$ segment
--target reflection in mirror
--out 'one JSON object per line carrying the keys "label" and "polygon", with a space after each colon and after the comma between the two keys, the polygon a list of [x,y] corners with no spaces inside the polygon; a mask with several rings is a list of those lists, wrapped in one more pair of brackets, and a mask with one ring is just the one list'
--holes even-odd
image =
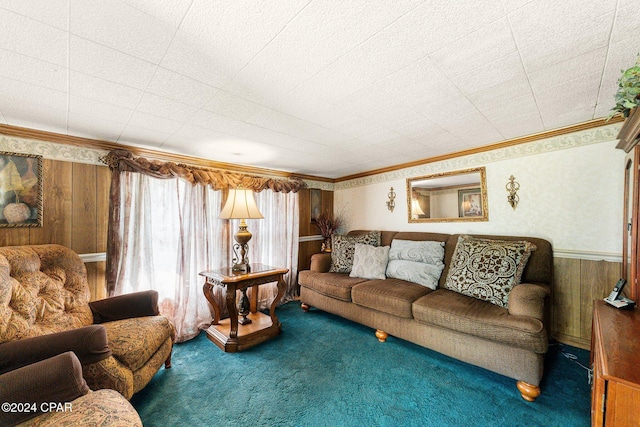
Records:
{"label": "reflection in mirror", "polygon": [[633,162],[630,158],[626,163],[624,183],[624,208],[623,225],[622,278],[626,279],[628,283],[633,283],[631,273],[630,265],[632,257],[632,245],[633,235],[632,231],[633,215],[633,196],[632,192],[633,186]]}
{"label": "reflection in mirror", "polygon": [[412,178],[407,179],[408,222],[444,222],[467,221],[488,221],[488,210],[485,167],[476,168]]}

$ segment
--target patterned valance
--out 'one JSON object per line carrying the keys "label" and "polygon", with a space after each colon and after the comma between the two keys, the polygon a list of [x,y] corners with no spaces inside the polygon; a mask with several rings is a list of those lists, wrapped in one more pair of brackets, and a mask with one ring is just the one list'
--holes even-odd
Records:
{"label": "patterned valance", "polygon": [[251,189],[257,192],[267,189],[277,192],[296,192],[306,187],[306,183],[300,178],[271,178],[213,169],[208,169],[170,162],[165,162],[136,157],[130,152],[125,150],[114,150],[100,159],[114,171],[125,172],[137,172],[163,179],[172,178],[178,178],[183,179],[193,184],[199,184],[208,185],[217,190],[240,187]]}

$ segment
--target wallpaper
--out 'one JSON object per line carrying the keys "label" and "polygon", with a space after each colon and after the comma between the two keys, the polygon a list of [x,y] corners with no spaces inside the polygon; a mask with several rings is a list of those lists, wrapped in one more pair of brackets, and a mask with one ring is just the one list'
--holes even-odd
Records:
{"label": "wallpaper", "polygon": [[68,161],[89,164],[104,165],[99,160],[100,157],[107,154],[107,151],[60,144],[37,140],[0,135],[0,151],[12,152],[16,153],[42,155],[45,159]]}
{"label": "wallpaper", "polygon": [[[622,247],[622,221],[624,166],[625,151],[614,148],[620,124],[616,124],[516,146],[401,170],[336,184],[334,199],[335,213],[344,220],[343,232],[353,229],[369,229],[528,236],[545,238],[552,242],[556,256],[619,261]],[[478,166],[486,166],[489,222],[425,223],[409,223],[407,216],[408,206],[405,178]],[[508,203],[506,185],[511,174],[520,185],[519,193],[520,201],[515,211]],[[395,208],[392,213],[385,207],[390,186],[396,193]]]}
{"label": "wallpaper", "polygon": [[620,130],[622,123],[614,124],[535,141],[504,148],[479,153],[421,165],[357,179],[336,183],[334,188],[338,190],[392,180],[432,174],[445,171],[463,169],[485,165],[489,163],[553,151],[568,149],[591,144],[614,140]]}

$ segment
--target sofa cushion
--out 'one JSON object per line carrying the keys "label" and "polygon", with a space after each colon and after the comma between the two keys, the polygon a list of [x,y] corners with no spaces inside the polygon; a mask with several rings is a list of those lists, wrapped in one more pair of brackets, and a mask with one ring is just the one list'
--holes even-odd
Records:
{"label": "sofa cushion", "polygon": [[379,246],[380,240],[380,231],[372,231],[365,234],[355,236],[345,235],[332,235],[332,251],[331,256],[332,260],[330,272],[343,273],[350,273],[353,265],[353,259],[356,243],[368,244],[374,246]]}
{"label": "sofa cushion", "polygon": [[387,264],[389,260],[389,246],[377,247],[370,245],[360,243],[356,243],[355,247],[353,265],[352,269],[349,275],[351,277],[358,277],[368,279],[385,279],[387,275],[385,275]]}
{"label": "sofa cushion", "polygon": [[470,236],[461,235],[458,239],[446,280],[444,284],[444,288],[483,300],[502,307],[507,307],[509,295],[512,288],[520,282],[525,267],[531,253],[537,247],[528,241],[511,241],[475,238]]}
{"label": "sofa cushion", "polygon": [[387,266],[386,276],[390,278],[396,278],[419,284],[433,289],[437,288],[440,276],[444,267],[443,259],[444,257],[444,242],[430,241],[414,241],[395,239],[392,242],[389,257],[390,260]]}
{"label": "sofa cushion", "polygon": [[466,295],[444,289],[438,289],[416,300],[412,305],[414,318],[418,321],[497,342],[504,343],[543,354],[547,349],[547,340],[545,328],[540,320],[531,317],[510,315],[507,309]]}
{"label": "sofa cushion", "polygon": [[161,346],[167,339],[174,336],[174,330],[172,325],[165,316],[148,316],[103,323],[103,325],[107,331],[107,337],[113,356],[121,363],[130,369],[135,372],[145,364]]}
{"label": "sofa cushion", "polygon": [[367,280],[363,278],[353,278],[343,273],[322,273],[307,270],[299,272],[299,283],[300,285],[313,290],[321,294],[344,301],[351,302],[351,291],[352,287]]}
{"label": "sofa cushion", "polygon": [[387,279],[385,280],[372,280],[355,285],[352,289],[351,296],[352,300],[355,304],[404,318],[412,318],[412,303],[419,298],[432,291],[428,288],[418,284],[398,279]]}

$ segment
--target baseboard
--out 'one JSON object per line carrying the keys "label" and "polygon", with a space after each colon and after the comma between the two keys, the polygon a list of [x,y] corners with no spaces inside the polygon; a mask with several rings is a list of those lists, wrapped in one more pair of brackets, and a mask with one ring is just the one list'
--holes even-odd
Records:
{"label": "baseboard", "polygon": [[557,332],[553,334],[553,338],[559,342],[565,344],[587,350],[590,350],[590,340],[585,339],[562,334]]}

